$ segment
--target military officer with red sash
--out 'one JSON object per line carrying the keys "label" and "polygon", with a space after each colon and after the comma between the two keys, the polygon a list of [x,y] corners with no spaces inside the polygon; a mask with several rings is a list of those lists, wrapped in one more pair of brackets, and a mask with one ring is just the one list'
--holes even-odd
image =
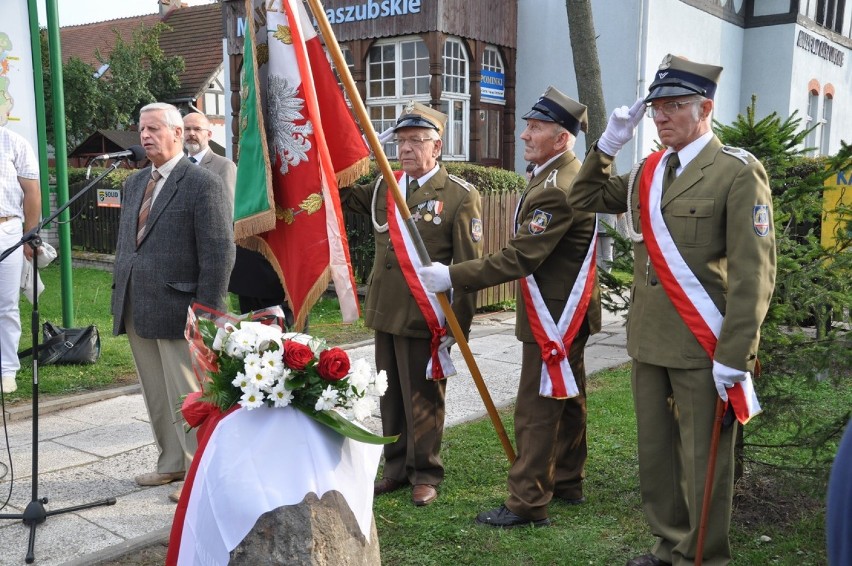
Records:
{"label": "military officer with red sash", "polygon": [[[388,388],[380,402],[383,434],[401,436],[397,442],[385,446],[383,476],[374,484],[374,495],[380,495],[412,485],[412,503],[418,506],[428,505],[438,497],[437,487],[445,475],[440,453],[445,414],[445,378],[456,373],[449,355],[452,340],[436,295],[424,289],[416,274],[420,261],[385,181],[380,178],[375,184],[355,186],[341,191],[341,202],[346,210],[372,217],[375,240],[375,253],[365,305],[365,324],[375,330],[375,354],[377,369],[387,371]],[[463,179],[449,174],[438,161],[447,116],[423,104],[411,102],[403,110],[394,129],[402,171],[398,180],[401,190],[406,191],[409,211],[432,261],[455,263],[480,257],[482,253],[481,201],[478,191]],[[458,293],[452,298],[453,310],[462,329],[468,333],[475,308],[475,293]]]}
{"label": "military officer with red sash", "polygon": [[[634,242],[635,269],[627,331],[628,352],[633,359],[632,384],[637,419],[640,485],[644,512],[657,542],[650,553],[630,560],[627,566],[685,565],[694,563],[717,396],[730,402],[740,423],[760,410],[751,384],[761,328],[774,288],[776,260],[771,197],[767,176],[761,163],[743,149],[723,146],[710,127],[715,93],[722,68],[668,55],[659,67],[645,99],[614,111],[603,135],[587,154],[570,196],[571,205],[584,210],[614,213],[627,212],[630,235]],[[722,429],[702,563],[721,566],[730,562],[729,531],[733,492],[735,423]],[[666,149],[649,155],[630,175],[611,176],[614,156],[630,139],[646,108]]]}
{"label": "military officer with red sash", "polygon": [[467,292],[518,279],[522,283],[517,303],[516,337],[523,342],[521,371],[515,411],[515,430],[517,457],[508,474],[509,496],[503,506],[478,514],[477,523],[500,528],[549,525],[548,506],[553,497],[570,505],[585,502],[583,484],[587,452],[584,348],[590,334],[599,332],[601,319],[599,293],[595,269],[596,214],[574,210],[568,203],[571,184],[581,164],[572,150],[578,133],[587,127],[587,108],[550,86],[524,117],[528,124],[520,137],[525,143],[524,159],[535,164],[515,214],[515,233],[502,251],[477,260],[447,266],[436,263],[420,271],[427,290]]}

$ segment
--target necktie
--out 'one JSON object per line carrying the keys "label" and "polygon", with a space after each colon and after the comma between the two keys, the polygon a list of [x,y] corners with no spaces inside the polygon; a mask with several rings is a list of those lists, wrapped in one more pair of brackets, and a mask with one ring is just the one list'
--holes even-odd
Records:
{"label": "necktie", "polygon": [[190,162],[195,163],[193,164],[197,163],[197,159],[192,156],[189,156],[188,158]]}
{"label": "necktie", "polygon": [[407,186],[407,191],[406,198],[409,198],[419,187],[419,182],[415,179],[409,179]]}
{"label": "necktie", "polygon": [[141,206],[137,222],[137,229],[136,242],[138,247],[145,233],[146,226],[152,203],[154,190],[157,183],[162,176],[158,171],[152,169],[151,177],[148,182],[143,197],[142,206]]}
{"label": "necktie", "polygon": [[677,177],[676,172],[680,165],[680,161],[677,153],[675,152],[670,155],[667,162],[664,174],[663,183],[663,193]]}

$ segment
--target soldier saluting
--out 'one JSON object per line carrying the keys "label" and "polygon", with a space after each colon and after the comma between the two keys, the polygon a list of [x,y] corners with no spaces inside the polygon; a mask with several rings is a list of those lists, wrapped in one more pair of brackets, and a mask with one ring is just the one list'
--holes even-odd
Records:
{"label": "soldier saluting", "polygon": [[[722,68],[667,55],[660,66],[645,99],[614,111],[602,136],[588,153],[568,199],[576,208],[611,213],[627,212],[630,235],[634,242],[635,269],[627,331],[629,355],[633,358],[632,385],[637,420],[640,485],[644,512],[657,542],[650,553],[630,560],[628,566],[694,563],[716,399],[730,400],[742,423],[759,408],[750,385],[758,348],[760,326],[768,309],[775,282],[775,250],[770,189],[763,165],[746,151],[723,146],[711,129],[714,96]],[[721,432],[703,560],[708,564],[720,565],[730,563],[729,531],[733,489],[733,454],[737,423]],[[649,155],[630,175],[610,176],[614,156],[633,136],[633,130],[647,110],[666,149]]]}

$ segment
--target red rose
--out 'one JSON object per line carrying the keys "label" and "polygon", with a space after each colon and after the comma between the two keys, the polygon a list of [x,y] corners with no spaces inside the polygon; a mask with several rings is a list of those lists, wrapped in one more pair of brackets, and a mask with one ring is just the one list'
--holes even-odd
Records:
{"label": "red rose", "polygon": [[288,340],[283,343],[284,348],[283,359],[286,366],[294,370],[304,370],[308,363],[313,360],[313,352],[308,346],[291,340]]}
{"label": "red rose", "polygon": [[328,381],[337,381],[343,378],[348,374],[350,367],[350,361],[345,351],[336,347],[322,351],[319,356],[318,371],[322,378]]}

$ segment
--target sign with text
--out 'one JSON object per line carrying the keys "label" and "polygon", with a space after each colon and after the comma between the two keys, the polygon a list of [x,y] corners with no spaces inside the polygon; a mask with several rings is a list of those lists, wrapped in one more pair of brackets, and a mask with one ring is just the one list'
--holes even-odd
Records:
{"label": "sign with text", "polygon": [[486,70],[482,70],[480,83],[481,93],[481,98],[482,102],[505,104],[505,74]]}
{"label": "sign with text", "polygon": [[121,194],[119,189],[99,189],[96,191],[97,197],[97,207],[117,208],[121,206]]}

